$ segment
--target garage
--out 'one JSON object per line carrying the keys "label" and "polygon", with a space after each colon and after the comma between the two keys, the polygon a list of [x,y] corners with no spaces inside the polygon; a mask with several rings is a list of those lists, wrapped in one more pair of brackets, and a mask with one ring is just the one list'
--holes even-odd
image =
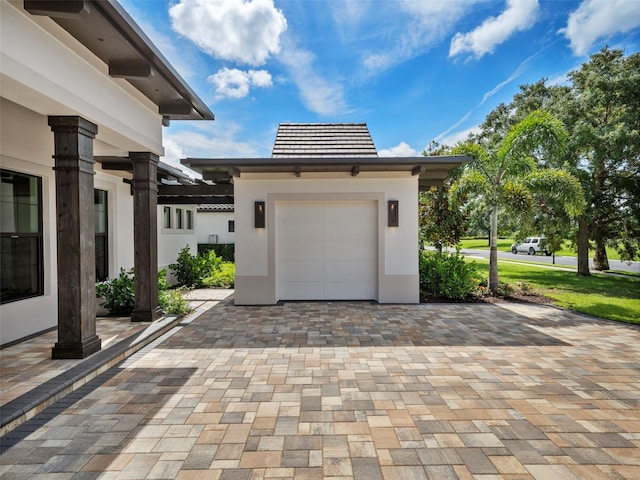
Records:
{"label": "garage", "polygon": [[378,253],[377,230],[378,207],[375,201],[338,202],[278,202],[275,207],[276,219],[276,262],[277,296],[279,300],[377,300]]}

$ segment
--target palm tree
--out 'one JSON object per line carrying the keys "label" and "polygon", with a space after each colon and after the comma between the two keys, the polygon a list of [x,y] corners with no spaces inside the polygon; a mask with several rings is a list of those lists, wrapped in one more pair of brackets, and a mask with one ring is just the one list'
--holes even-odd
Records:
{"label": "palm tree", "polygon": [[525,221],[534,211],[534,194],[559,203],[568,215],[574,217],[582,212],[585,205],[584,194],[580,183],[571,173],[562,169],[543,167],[547,159],[563,155],[567,139],[567,133],[561,122],[548,113],[539,110],[531,113],[511,129],[495,150],[489,150],[476,143],[468,142],[460,144],[453,148],[453,153],[470,155],[474,160],[468,164],[453,188],[454,194],[475,195],[482,196],[491,208],[490,235],[490,264],[488,288],[495,292],[498,286],[497,242],[498,212],[501,207],[507,208],[520,215]]}

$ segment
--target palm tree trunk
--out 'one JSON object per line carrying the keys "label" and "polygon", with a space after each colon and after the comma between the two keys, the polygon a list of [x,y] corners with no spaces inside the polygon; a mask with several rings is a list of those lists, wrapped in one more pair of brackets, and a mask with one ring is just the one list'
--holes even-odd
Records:
{"label": "palm tree trunk", "polygon": [[578,230],[577,253],[577,274],[581,276],[590,276],[589,265],[589,229],[587,220],[581,217],[578,221]]}
{"label": "palm tree trunk", "polygon": [[498,206],[494,205],[491,211],[490,238],[490,259],[489,272],[488,287],[492,292],[496,292],[498,288],[498,259],[497,252]]}

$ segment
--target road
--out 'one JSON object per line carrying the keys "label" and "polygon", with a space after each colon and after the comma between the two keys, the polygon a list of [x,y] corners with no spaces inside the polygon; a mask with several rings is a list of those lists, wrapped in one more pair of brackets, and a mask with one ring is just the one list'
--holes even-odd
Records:
{"label": "road", "polygon": [[[522,262],[526,262],[545,263],[550,265],[554,264],[552,256],[539,255],[531,256],[524,254],[513,254],[510,252],[503,252],[499,251],[498,254],[499,259]],[[609,260],[610,268],[612,270],[637,273],[640,274],[640,262],[624,262],[616,260]],[[562,266],[577,267],[577,261],[576,257],[562,256],[555,256],[555,265]],[[471,257],[489,258],[489,250],[482,250],[462,249],[461,254]],[[590,258],[590,267],[593,272],[593,260]],[[433,249],[433,247],[428,247],[428,249]]]}

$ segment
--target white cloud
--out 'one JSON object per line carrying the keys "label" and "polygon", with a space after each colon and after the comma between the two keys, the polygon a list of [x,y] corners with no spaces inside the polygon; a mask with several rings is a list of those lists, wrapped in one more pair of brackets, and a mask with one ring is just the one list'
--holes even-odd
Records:
{"label": "white cloud", "polygon": [[449,35],[455,24],[468,13],[469,13],[475,4],[485,0],[402,0],[398,5],[402,13],[410,19],[404,18],[395,25],[395,30],[391,36],[397,39],[394,45],[388,46],[381,52],[373,52],[366,55],[363,62],[365,67],[372,73],[386,69],[422,53],[437,44]]}
{"label": "white cloud", "polygon": [[516,32],[529,29],[534,25],[539,9],[538,0],[507,0],[507,7],[499,16],[487,18],[480,26],[467,33],[456,33],[450,44],[449,56],[454,57],[468,52],[478,59],[488,53],[493,53],[496,46],[504,42]]}
{"label": "white cloud", "polygon": [[383,149],[377,152],[380,157],[413,157],[420,156],[422,152],[419,152],[403,141],[396,146],[388,149]]}
{"label": "white cloud", "polygon": [[273,0],[181,0],[169,9],[173,29],[191,40],[204,51],[217,58],[253,65],[263,65],[269,56],[280,52],[280,37],[287,27],[287,22],[281,10],[275,8]]}
{"label": "white cloud", "polygon": [[291,46],[286,46],[279,58],[288,70],[299,91],[305,106],[310,110],[318,114],[326,116],[347,114],[350,110],[344,96],[344,89],[341,83],[329,81],[316,71],[315,63],[315,56],[309,51]]}
{"label": "white cloud", "polygon": [[272,86],[272,78],[269,72],[265,70],[252,70],[244,71],[236,69],[231,69],[224,67],[215,74],[208,77],[208,82],[212,83],[216,88],[216,98],[242,98],[248,95],[251,86],[258,87],[268,87]]}
{"label": "white cloud", "polygon": [[567,27],[561,31],[569,41],[573,53],[578,56],[583,56],[587,54],[594,43],[600,39],[605,39],[617,33],[624,33],[636,28],[640,27],[640,0],[586,0],[581,3],[579,7],[569,15]]}

